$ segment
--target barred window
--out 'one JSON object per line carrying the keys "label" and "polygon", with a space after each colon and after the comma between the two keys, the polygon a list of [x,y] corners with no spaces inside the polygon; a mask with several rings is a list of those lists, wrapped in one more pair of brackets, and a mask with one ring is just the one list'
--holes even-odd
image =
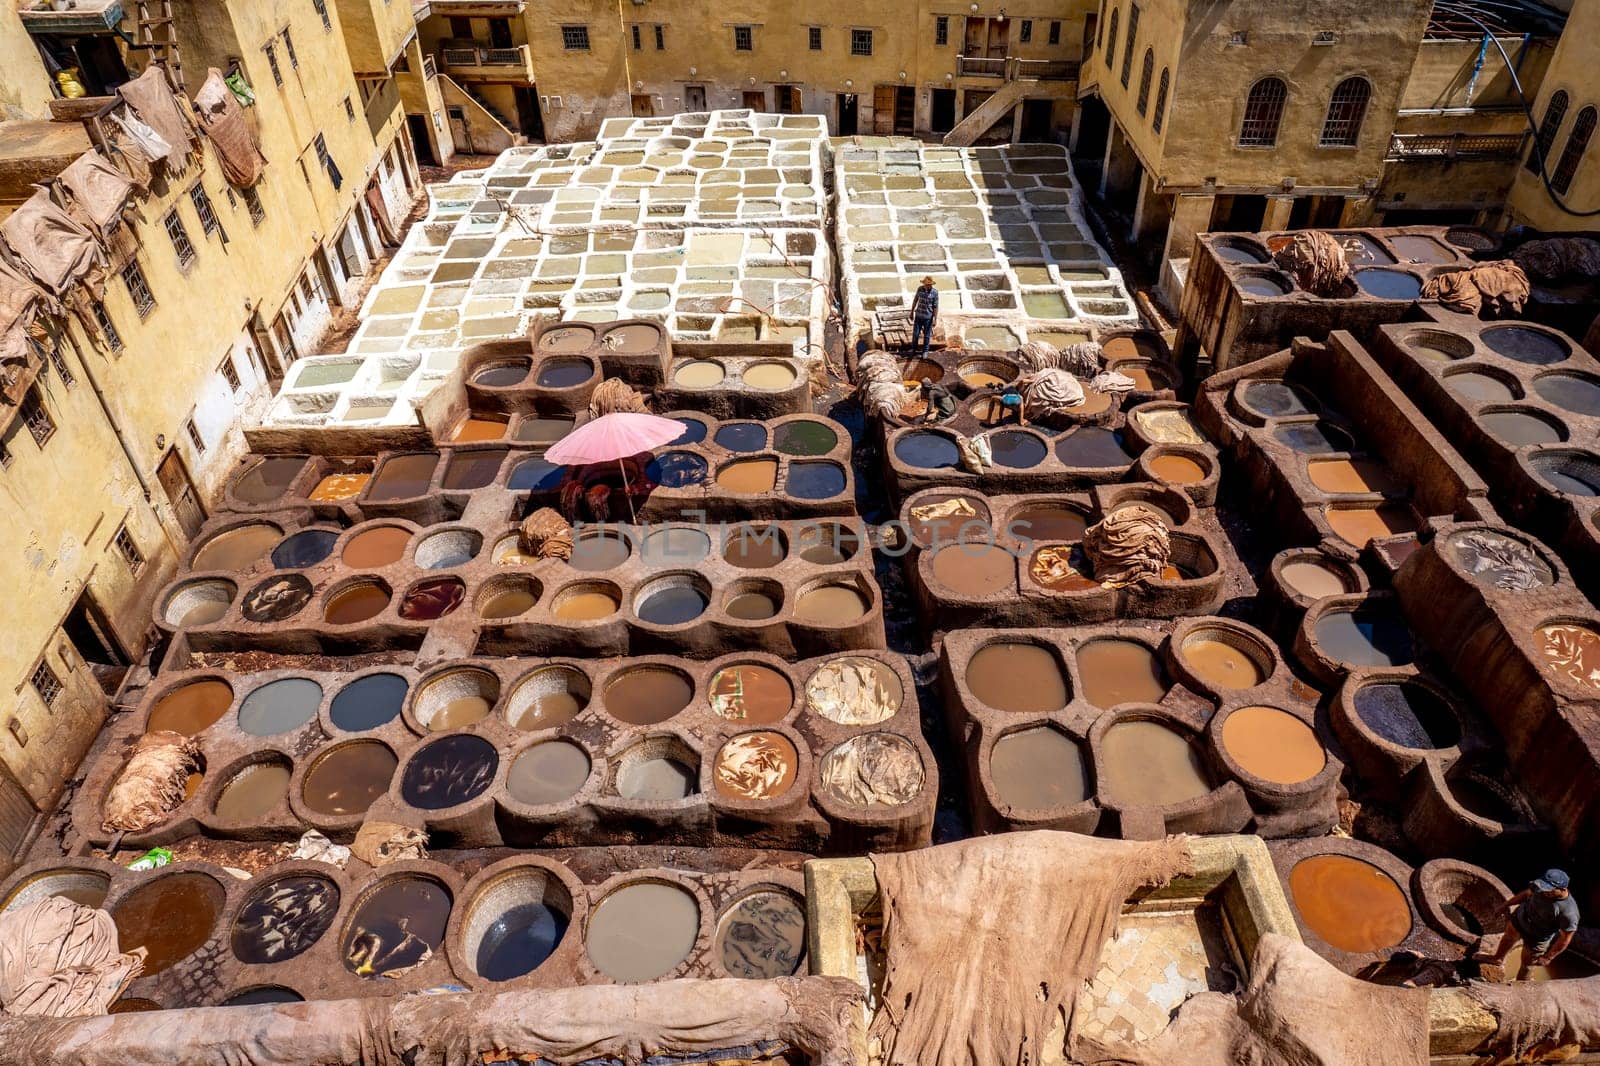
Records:
{"label": "barred window", "polygon": [[331,22],[327,7],[326,0],[312,0],[312,5],[320,17],[325,30],[331,30]]}
{"label": "barred window", "polygon": [[145,562],[144,556],[125,525],[118,530],[114,538],[114,543],[119,553],[124,560],[131,574],[136,575],[143,569]]}
{"label": "barred window", "polygon": [[851,29],[851,54],[858,56],[871,56],[873,49],[873,31],[869,29]]}
{"label": "barred window", "polygon": [[654,24],[654,32],[655,50],[665,50],[664,32],[665,28],[663,24]]}
{"label": "barred window", "polygon": [[736,51],[753,51],[753,26],[735,26],[734,31],[734,46]]}
{"label": "barred window", "polygon": [[196,253],[176,209],[172,208],[163,218],[163,224],[176,253],[180,267],[186,267],[195,259]]}
{"label": "barred window", "polygon": [[1147,112],[1154,67],[1153,49],[1147,49],[1143,61],[1137,100],[1137,110],[1140,116],[1145,116]]}
{"label": "barred window", "polygon": [[102,304],[93,304],[93,309],[96,320],[109,348],[113,352],[120,352],[123,348],[123,341]]}
{"label": "barred window", "polygon": [[1596,108],[1590,105],[1579,112],[1560,159],[1551,178],[1551,183],[1557,192],[1563,195],[1567,193],[1582,163],[1588,145],[1595,131],[1597,120]]}
{"label": "barred window", "polygon": [[935,20],[935,40],[936,46],[947,46],[949,42],[949,16],[937,16]]}
{"label": "barred window", "polygon": [[4,439],[0,439],[0,467],[9,468],[14,460],[14,455],[9,446],[9,442]]}
{"label": "barred window", "polygon": [[257,191],[253,188],[247,187],[240,190],[247,206],[252,223],[257,226],[262,222],[265,216],[264,206]]}
{"label": "barred window", "polygon": [[189,189],[190,198],[201,224],[203,235],[209,235],[219,230],[220,226],[213,207],[208,195],[201,184],[197,183]]}
{"label": "barred window", "polygon": [[639,24],[634,24],[630,27],[631,31],[632,46],[634,50],[642,50],[642,28]]}
{"label": "barred window", "polygon": [[1164,117],[1167,104],[1170,86],[1170,68],[1163,68],[1159,80],[1152,123],[1153,132],[1160,134],[1164,124]]}
{"label": "barred window", "polygon": [[286,28],[280,32],[286,51],[292,67],[297,70],[299,67],[298,59],[289,30]]}
{"label": "barred window", "polygon": [[194,450],[198,454],[203,454],[206,449],[205,443],[194,421],[192,419],[186,423],[186,431]]}
{"label": "barred window", "polygon": [[1536,148],[1531,150],[1525,163],[1525,169],[1531,173],[1540,173],[1541,165],[1548,171],[1550,153],[1569,106],[1570,99],[1568,93],[1563,90],[1553,94],[1548,102],[1546,110],[1537,132]]}
{"label": "barred window", "polygon": [[52,706],[63,690],[62,683],[46,662],[41,661],[31,674],[30,683],[41,700],[48,706]]}
{"label": "barred window", "polygon": [[59,346],[52,346],[49,352],[49,360],[59,376],[64,386],[71,388],[76,384],[75,379],[69,367]]}
{"label": "barred window", "polygon": [[1020,21],[1019,36],[1020,43],[1030,43],[1032,39],[1033,25],[1032,20],[1025,19]]}
{"label": "barred window", "polygon": [[354,122],[356,115],[354,107],[350,96],[346,95],[343,100],[343,105],[347,118],[347,122]]}
{"label": "barred window", "polygon": [[1048,44],[1053,45],[1059,45],[1061,37],[1061,21],[1051,21],[1048,33]]}
{"label": "barred window", "polygon": [[1238,143],[1242,147],[1273,147],[1276,143],[1287,98],[1287,85],[1281,78],[1269,77],[1257,82],[1251,89],[1248,95]]}
{"label": "barred window", "polygon": [[590,50],[589,34],[587,25],[562,25],[561,30],[563,47],[567,50]]}
{"label": "barred window", "polygon": [[1130,8],[1130,16],[1128,21],[1122,68],[1120,76],[1120,81],[1123,88],[1127,88],[1130,83],[1133,59],[1141,11],[1137,4],[1132,4]]}
{"label": "barred window", "polygon": [[274,46],[271,42],[263,46],[275,85],[279,87],[283,87],[284,81]]}
{"label": "barred window", "polygon": [[809,50],[816,51],[823,51],[823,32],[821,27],[809,27],[808,32]]}
{"label": "barred window", "polygon": [[219,367],[220,372],[227,383],[231,391],[237,392],[242,385],[233,359],[231,354],[224,358]]}
{"label": "barred window", "polygon": [[136,261],[130,261],[121,273],[124,283],[141,319],[147,316],[155,304],[155,300],[140,266]]}
{"label": "barred window", "polygon": [[42,448],[54,433],[56,428],[55,423],[43,405],[37,389],[30,389],[19,407],[19,413],[22,420],[26,425],[37,445]]}
{"label": "barred window", "polygon": [[1371,84],[1364,77],[1351,77],[1339,83],[1335,88],[1331,97],[1320,141],[1321,146],[1335,146],[1352,147],[1358,143],[1361,128],[1371,95]]}
{"label": "barred window", "polygon": [[1119,10],[1113,9],[1110,16],[1106,45],[1104,54],[1107,70],[1113,69],[1118,30]]}

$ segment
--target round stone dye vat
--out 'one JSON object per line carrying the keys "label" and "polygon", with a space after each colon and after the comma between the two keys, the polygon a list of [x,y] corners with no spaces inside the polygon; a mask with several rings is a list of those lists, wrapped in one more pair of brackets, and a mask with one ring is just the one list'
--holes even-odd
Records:
{"label": "round stone dye vat", "polygon": [[764,424],[753,422],[735,422],[722,424],[717,430],[713,439],[718,446],[733,452],[752,452],[759,451],[767,446],[768,432]]}
{"label": "round stone dye vat", "polygon": [[720,668],[710,679],[709,703],[712,711],[724,720],[753,724],[772,724],[786,717],[794,703],[794,689],[787,676],[778,670],[764,664],[742,663]]}
{"label": "round stone dye vat", "polygon": [[563,352],[583,351],[595,345],[596,333],[592,327],[581,324],[565,324],[547,331],[540,336],[537,346],[540,351]]}
{"label": "round stone dye vat", "polygon": [[1279,571],[1281,582],[1287,590],[1312,600],[1358,591],[1356,583],[1344,567],[1329,560],[1303,557],[1286,563]]}
{"label": "round stone dye vat", "polygon": [[1561,362],[1570,357],[1571,351],[1566,342],[1552,334],[1529,327],[1512,325],[1495,327],[1484,330],[1480,336],[1483,344],[1498,354],[1518,362],[1535,365],[1549,365]]}
{"label": "round stone dye vat", "polygon": [[1235,238],[1220,238],[1214,240],[1211,246],[1218,257],[1228,262],[1244,264],[1264,264],[1270,262],[1271,258],[1265,249],[1253,242]]}
{"label": "round stone dye vat", "polygon": [[1582,415],[1600,415],[1600,379],[1589,375],[1562,372],[1547,374],[1535,379],[1533,383],[1534,391],[1547,401],[1565,410]]}
{"label": "round stone dye vat", "polygon": [[387,608],[392,594],[382,582],[362,580],[345,584],[332,593],[324,602],[323,614],[325,622],[335,625],[348,625],[361,623],[379,615]]}
{"label": "round stone dye vat", "polygon": [[897,459],[908,466],[921,469],[949,469],[959,465],[960,453],[955,441],[947,435],[925,431],[914,431],[898,438],[894,444],[894,453]]}
{"label": "round stone dye vat", "polygon": [[1094,706],[1107,709],[1129,702],[1156,703],[1162,699],[1170,685],[1157,653],[1139,641],[1111,638],[1093,640],[1077,649],[1075,655],[1084,697]]}
{"label": "round stone dye vat", "polygon": [[1064,708],[1070,697],[1066,675],[1054,650],[1033,643],[1004,641],[987,644],[969,659],[965,676],[967,687],[978,700],[997,710],[1019,713],[1050,713]]}
{"label": "round stone dye vat", "polygon": [[779,612],[783,598],[782,587],[774,582],[739,581],[732,584],[722,606],[729,618],[744,621],[763,621],[775,617]]}
{"label": "round stone dye vat", "polygon": [[631,353],[649,352],[659,344],[662,338],[662,328],[652,323],[631,323],[607,329],[601,340],[602,346],[610,350]]}
{"label": "round stone dye vat", "polygon": [[335,530],[314,528],[300,531],[284,539],[272,550],[271,557],[274,566],[280,569],[301,569],[319,564],[329,557],[340,534]]}
{"label": "round stone dye vat", "polygon": [[1269,298],[1282,296],[1288,293],[1291,287],[1287,279],[1273,272],[1241,272],[1234,281],[1241,293],[1252,296]]}
{"label": "round stone dye vat", "polygon": [[642,622],[654,625],[668,626],[688,624],[703,615],[710,601],[710,586],[703,578],[693,574],[672,574],[648,583],[635,595],[634,612]]}
{"label": "round stone dye vat", "polygon": [[1405,681],[1386,681],[1363,685],[1353,693],[1352,703],[1361,721],[1382,739],[1402,747],[1417,750],[1435,750],[1454,746],[1462,739],[1458,720],[1447,704],[1430,689],[1422,685]]}
{"label": "round stone dye vat", "polygon": [[408,681],[401,674],[379,673],[362,677],[348,684],[335,695],[330,705],[329,716],[334,727],[349,732],[358,732],[379,728],[399,715],[409,687]]}
{"label": "round stone dye vat", "polygon": [[679,436],[670,442],[671,445],[682,445],[696,443],[704,441],[708,433],[708,424],[700,418],[685,415],[675,416],[673,420],[679,422],[683,428]]}
{"label": "round stone dye vat", "polygon": [[377,526],[368,528],[350,537],[341,553],[341,562],[347,567],[354,569],[376,569],[399,562],[403,557],[412,535],[411,530],[398,526]]}
{"label": "round stone dye vat", "polygon": [[1179,650],[1185,665],[1203,682],[1219,690],[1243,690],[1263,684],[1273,670],[1274,659],[1269,648],[1248,634],[1231,628],[1201,628],[1192,631],[1183,641]]}
{"label": "round stone dye vat", "polygon": [[557,593],[552,603],[554,618],[567,622],[583,622],[604,619],[616,613],[620,606],[620,594],[615,586],[608,583],[586,582],[568,586]]}
{"label": "round stone dye vat", "polygon": [[1282,426],[1275,430],[1273,436],[1275,440],[1296,452],[1309,455],[1348,452],[1354,449],[1356,443],[1349,434],[1330,423],[1319,420],[1311,423],[1300,423]]}
{"label": "round stone dye vat", "polygon": [[1591,693],[1600,692],[1600,633],[1587,625],[1574,623],[1553,623],[1538,627],[1533,634],[1536,649],[1550,673],[1576,688]]}
{"label": "round stone dye vat", "polygon": [[387,791],[399,762],[391,748],[377,741],[357,741],[328,749],[314,761],[301,783],[302,799],[308,809],[318,814],[338,817],[362,814]]}
{"label": "round stone dye vat", "polygon": [[281,498],[294,482],[304,467],[306,460],[302,457],[268,457],[257,461],[238,477],[231,488],[236,499],[247,504],[266,504]]}
{"label": "round stone dye vat", "polygon": [[710,467],[705,459],[692,453],[674,451],[655,456],[646,465],[646,474],[660,486],[668,488],[684,487],[704,483]]}
{"label": "round stone dye vat", "polygon": [[296,615],[309,603],[315,588],[303,574],[289,573],[269,577],[252,588],[241,601],[241,612],[248,621],[260,623],[284,621]]}
{"label": "round stone dye vat", "polygon": [[1122,433],[1099,426],[1084,426],[1063,435],[1058,441],[1056,449],[1058,458],[1065,466],[1083,468],[1112,468],[1130,465],[1135,458],[1127,449]]}
{"label": "round stone dye vat", "polygon": [[1007,533],[1015,538],[1039,541],[1077,542],[1081,540],[1089,523],[1088,516],[1078,508],[1064,504],[1046,504],[1027,505],[1013,513],[1007,525]]}
{"label": "round stone dye vat", "polygon": [[715,954],[724,970],[732,977],[757,980],[791,976],[799,971],[805,952],[806,928],[804,911],[800,902],[787,892],[768,890],[754,892],[742,898],[726,911],[719,922],[715,942]]}
{"label": "round stone dye vat", "polygon": [[339,909],[340,891],[330,878],[317,875],[296,874],[275,879],[254,891],[239,910],[230,933],[230,944],[235,957],[247,964],[274,964],[296,957],[313,947],[331,927]]}
{"label": "round stone dye vat", "polygon": [[794,456],[818,456],[827,454],[838,445],[838,437],[835,431],[823,423],[807,420],[796,420],[780,424],[773,432],[773,447],[783,454]]}
{"label": "round stone dye vat", "polygon": [[1238,394],[1241,403],[1256,414],[1269,419],[1310,415],[1316,412],[1315,401],[1303,389],[1280,381],[1253,381],[1245,384]]}
{"label": "round stone dye vat", "polygon": [[1185,802],[1207,794],[1211,788],[1199,751],[1189,738],[1162,722],[1142,719],[1118,721],[1107,729],[1101,740],[1100,792],[1118,807],[1163,806]]}
{"label": "round stone dye vat", "polygon": [[1414,656],[1413,640],[1404,620],[1391,610],[1378,607],[1366,607],[1353,610],[1328,611],[1316,621],[1313,632],[1323,652],[1336,662],[1354,666],[1377,667],[1409,664]]}
{"label": "round stone dye vat", "polygon": [[1556,579],[1555,571],[1526,541],[1494,530],[1480,529],[1459,532],[1450,536],[1444,544],[1447,550],[1475,582],[1486,587],[1523,591],[1554,584]]}
{"label": "round stone dye vat", "polygon": [[1277,784],[1293,785],[1312,779],[1326,767],[1326,753],[1311,727],[1297,717],[1278,708],[1263,706],[1248,706],[1233,710],[1223,723],[1221,735],[1222,745],[1238,765],[1255,777]]}
{"label": "round stone dye vat", "polygon": [[631,545],[627,537],[617,532],[602,532],[586,533],[574,539],[572,554],[567,564],[573,569],[588,572],[608,571],[622,565],[631,556]]}
{"label": "round stone dye vat", "polygon": [[246,696],[238,711],[238,724],[242,731],[253,736],[272,736],[298,729],[315,717],[322,698],[322,688],[314,681],[304,678],[284,678],[259,687]]}
{"label": "round stone dye vat", "polygon": [[146,727],[147,732],[170,731],[194,737],[219,720],[233,702],[233,689],[225,681],[214,679],[203,679],[190,682],[170,690],[160,698],[151,710]]}
{"label": "round stone dye vat", "polygon": [[576,668],[558,665],[538,668],[516,684],[506,701],[505,715],[509,724],[518,730],[533,731],[560,726],[571,720],[587,707],[592,693],[589,677]]}
{"label": "round stone dye vat", "polygon": [[487,620],[498,621],[516,618],[524,614],[536,605],[540,591],[538,583],[530,577],[517,575],[497,578],[485,583],[477,595],[477,614]]}
{"label": "round stone dye vat", "polygon": [[35,873],[15,887],[0,905],[0,913],[48,898],[59,897],[82,906],[99,909],[109,892],[110,880],[109,875],[93,870],[66,867]]}
{"label": "round stone dye vat", "polygon": [[556,358],[543,360],[537,372],[536,384],[543,388],[557,389],[572,388],[583,384],[596,374],[593,366],[587,359],[573,358]]}
{"label": "round stone dye vat", "polygon": [[528,975],[544,963],[563,941],[571,921],[573,903],[570,892],[559,879],[540,867],[528,866],[501,874],[484,886],[470,901],[463,927],[463,946],[476,974],[489,981],[508,981]]}
{"label": "round stone dye vat", "polygon": [[1600,496],[1600,455],[1573,450],[1540,452],[1530,458],[1529,464],[1539,478],[1556,491],[1568,495],[1584,497]]}
{"label": "round stone dye vat", "polygon": [[1551,415],[1529,408],[1507,407],[1493,410],[1480,411],[1477,416],[1478,423],[1492,436],[1513,447],[1558,443],[1567,439],[1566,428]]}
{"label": "round stone dye vat", "polygon": [[691,566],[710,556],[711,537],[700,529],[670,527],[653,532],[645,538],[640,547],[640,557],[647,565],[653,567],[676,566]]}
{"label": "round stone dye vat", "polygon": [[663,666],[645,666],[624,670],[605,687],[603,698],[606,711],[612,718],[629,725],[656,725],[675,716],[687,706],[693,697],[694,685],[688,675],[679,670]]}
{"label": "round stone dye vat", "polygon": [[499,767],[499,755],[493,744],[481,737],[468,734],[456,734],[426,743],[413,754],[407,764],[401,780],[401,796],[410,805],[422,810],[441,810],[465,803],[484,793],[492,783]]}
{"label": "round stone dye vat", "polygon": [[465,565],[476,557],[482,546],[482,535],[475,530],[463,529],[454,529],[423,536],[418,543],[413,556],[416,567],[429,570],[448,569]]}
{"label": "round stone dye vat", "polygon": [[675,884],[656,881],[643,881],[619,887],[600,901],[588,919],[584,942],[589,959],[599,972],[624,983],[650,981],[672,972],[690,956],[700,934],[700,906],[693,893]]}
{"label": "round stone dye vat", "polygon": [[849,527],[831,522],[806,523],[799,531],[795,546],[799,556],[803,561],[820,566],[837,565],[848,561],[856,555],[862,544],[862,535]]}
{"label": "round stone dye vat", "polygon": [[759,494],[771,492],[777,484],[778,462],[774,459],[746,459],[725,464],[717,471],[716,480],[718,487],[727,492],[742,494]]}
{"label": "round stone dye vat", "polygon": [[1412,301],[1421,297],[1422,281],[1418,276],[1405,271],[1384,269],[1363,269],[1354,271],[1354,277],[1360,289],[1368,295],[1386,300]]}
{"label": "round stone dye vat", "polygon": [[817,461],[794,461],[789,464],[784,482],[784,492],[795,499],[820,500],[830,499],[843,493],[848,485],[845,469],[837,463]]}
{"label": "round stone dye vat", "polygon": [[794,604],[794,619],[816,626],[838,626],[851,624],[866,616],[871,606],[865,595],[857,587],[841,584],[821,584],[801,591]]}
{"label": "round stone dye vat", "polygon": [[1043,440],[1033,434],[1015,430],[1006,430],[993,433],[987,436],[992,448],[994,463],[998,466],[1016,469],[1028,469],[1039,465],[1048,456],[1048,449]]}
{"label": "round stone dye vat", "polygon": [[168,625],[179,628],[207,625],[216,622],[226,615],[238,590],[232,581],[216,578],[207,578],[181,583],[168,594],[162,607],[162,616]]}
{"label": "round stone dye vat", "polygon": [[744,386],[761,391],[780,391],[793,386],[798,379],[797,373],[793,367],[781,363],[771,362],[764,362],[748,365],[741,375]]}
{"label": "round stone dye vat", "polygon": [[524,360],[518,362],[503,364],[487,367],[476,372],[471,380],[473,384],[485,387],[500,388],[512,387],[524,383],[532,364]]}
{"label": "round stone dye vat", "polygon": [[684,799],[698,792],[698,760],[694,752],[676,738],[659,736],[647,739],[628,748],[617,756],[614,786],[618,795],[625,799],[649,802],[670,802]]}
{"label": "round stone dye vat", "polygon": [[713,759],[713,784],[717,793],[731,799],[748,801],[772,799],[784,795],[794,784],[801,759],[795,745],[783,734],[768,730],[740,734],[725,741]]}
{"label": "round stone dye vat", "polygon": [[437,951],[441,945],[453,902],[450,892],[444,885],[430,878],[400,875],[383,882],[360,901],[347,925],[343,945],[344,962],[347,969],[358,976],[372,978],[415,966]]}
{"label": "round stone dye vat", "polygon": [[823,757],[819,777],[823,792],[838,802],[856,807],[877,808],[901,806],[913,801],[922,791],[926,776],[920,757],[914,746],[904,738],[893,734],[874,732],[854,736],[833,748]]}
{"label": "round stone dye vat", "polygon": [[673,370],[672,383],[679,387],[693,389],[703,389],[716,387],[722,383],[726,377],[726,370],[722,363],[712,360],[691,360],[680,364]]}
{"label": "round stone dye vat", "polygon": [[515,758],[507,773],[507,791],[512,799],[533,807],[563,802],[578,792],[586,782],[591,772],[591,760],[582,747],[568,740],[551,740],[531,746]]}
{"label": "round stone dye vat", "polygon": [[805,689],[806,703],[810,710],[826,720],[847,725],[872,725],[888,720],[899,710],[904,700],[904,686],[897,672],[881,661],[865,657],[845,656],[829,660],[818,667],[807,681]]}
{"label": "round stone dye vat", "polygon": [[1160,480],[1173,484],[1197,484],[1204,481],[1210,472],[1196,459],[1176,453],[1167,453],[1150,458],[1148,465],[1153,476]]}
{"label": "round stone dye vat", "polygon": [[210,875],[194,872],[160,874],[140,885],[121,898],[112,911],[120,951],[131,952],[142,947],[146,952],[142,973],[146,975],[160,974],[191,955],[211,938],[224,903],[223,887]]}
{"label": "round stone dye vat", "polygon": [[989,768],[997,803],[1004,807],[1021,810],[1040,810],[1077,805],[1090,796],[1088,768],[1081,745],[1073,738],[1057,729],[1047,726],[1039,726],[1007,734],[996,741],[991,752]]}
{"label": "round stone dye vat", "polygon": [[994,544],[980,543],[963,544],[957,543],[938,549],[930,564],[933,576],[941,585],[962,596],[985,597],[1014,589],[1017,581],[1016,558],[1006,549]]}
{"label": "round stone dye vat", "polygon": [[282,531],[277,526],[264,523],[253,523],[230,528],[207,539],[195,554],[191,563],[192,571],[238,571],[248,569],[265,557],[282,538]]}
{"label": "round stone dye vat", "polygon": [[401,600],[398,613],[401,618],[411,621],[433,621],[450,614],[459,608],[465,597],[465,583],[457,578],[450,577],[430,579],[419,582],[406,591]]}
{"label": "round stone dye vat", "polygon": [[1472,405],[1508,402],[1520,398],[1520,388],[1498,374],[1480,370],[1464,370],[1446,374],[1443,379],[1445,387]]}
{"label": "round stone dye vat", "polygon": [[278,808],[286,798],[293,769],[286,761],[276,759],[249,764],[235,774],[224,784],[212,810],[219,819],[233,822],[248,823],[264,818]]}
{"label": "round stone dye vat", "polygon": [[1403,891],[1385,871],[1361,859],[1340,854],[1322,854],[1301,859],[1290,871],[1287,886],[1303,924],[1313,933],[1338,950],[1356,954],[1372,953],[1395,947],[1409,935],[1412,927],[1410,908]]}

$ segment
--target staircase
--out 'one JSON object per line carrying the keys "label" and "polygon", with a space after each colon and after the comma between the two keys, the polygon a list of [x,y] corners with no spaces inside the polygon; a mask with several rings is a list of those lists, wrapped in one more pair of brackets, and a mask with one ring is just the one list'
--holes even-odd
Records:
{"label": "staircase", "polygon": [[954,147],[969,147],[1024,99],[1063,99],[1075,96],[1077,72],[1075,64],[1021,61],[1014,58],[1004,60],[1005,83],[945,135],[942,144]]}
{"label": "staircase", "polygon": [[504,115],[486,98],[469,83],[462,83],[461,87],[480,107],[497,121],[509,132],[517,134],[517,125]]}
{"label": "staircase", "polygon": [[135,41],[140,45],[148,47],[151,63],[164,67],[170,84],[178,93],[184,90],[180,51],[175,30],[170,0],[137,0],[134,21]]}
{"label": "staircase", "polygon": [[[495,154],[509,147],[528,143],[527,138],[517,132],[515,126],[478,92],[450,77],[441,71],[437,75],[437,83],[447,105],[456,104],[472,115],[477,121],[469,121],[470,150],[482,154]],[[469,147],[458,144],[458,149],[465,150]],[[479,133],[487,133],[481,139]]]}

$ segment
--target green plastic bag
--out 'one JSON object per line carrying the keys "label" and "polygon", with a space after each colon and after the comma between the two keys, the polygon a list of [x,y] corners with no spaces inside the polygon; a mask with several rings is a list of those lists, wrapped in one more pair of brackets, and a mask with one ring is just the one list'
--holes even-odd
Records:
{"label": "green plastic bag", "polygon": [[138,859],[128,865],[127,869],[134,871],[142,871],[154,869],[168,865],[174,860],[173,853],[163,848],[157,847],[149,850]]}

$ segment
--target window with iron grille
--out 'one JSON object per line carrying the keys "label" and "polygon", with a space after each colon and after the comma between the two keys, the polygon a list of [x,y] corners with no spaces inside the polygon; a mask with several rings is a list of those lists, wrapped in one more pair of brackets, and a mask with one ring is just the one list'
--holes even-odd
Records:
{"label": "window with iron grille", "polygon": [[202,235],[209,235],[216,232],[221,228],[208,195],[201,184],[197,183],[188,190],[190,198],[202,227]]}
{"label": "window with iron grille", "polygon": [[14,453],[10,450],[9,440],[0,439],[0,468],[9,468],[14,460]]}
{"label": "window with iron grille", "polygon": [[109,348],[113,352],[120,352],[123,348],[123,341],[103,306],[99,304],[94,304],[93,309],[96,320]]}
{"label": "window with iron grille", "polygon": [[813,26],[808,28],[808,38],[809,50],[814,51],[823,51],[823,33],[822,28]]}
{"label": "window with iron grille", "polygon": [[642,28],[637,23],[630,27],[631,32],[632,46],[634,50],[642,50]]}
{"label": "window with iron grille", "polygon": [[937,46],[947,46],[949,42],[949,16],[937,16],[935,20],[935,42]]}
{"label": "window with iron grille", "polygon": [[1152,123],[1153,132],[1160,134],[1163,127],[1170,86],[1170,68],[1163,68],[1159,80]]}
{"label": "window with iron grille", "polygon": [[1371,95],[1371,85],[1364,77],[1350,77],[1339,83],[1335,88],[1331,97],[1319,145],[1326,147],[1332,146],[1353,147],[1358,143],[1361,128]]}
{"label": "window with iron grille", "polygon": [[231,354],[224,358],[219,367],[220,371],[231,391],[237,392],[241,386],[241,381]]}
{"label": "window with iron grille", "polygon": [[240,190],[248,209],[251,220],[254,225],[259,225],[265,216],[264,206],[257,191],[253,188],[246,187]]}
{"label": "window with iron grille", "polygon": [[734,46],[736,51],[753,51],[753,26],[735,26],[734,31]]}
{"label": "window with iron grille", "polygon": [[326,0],[312,0],[312,5],[320,17],[325,30],[331,30],[331,20],[328,12]]}
{"label": "window with iron grille", "polygon": [[1147,49],[1143,60],[1137,102],[1138,115],[1143,116],[1147,114],[1148,104],[1154,69],[1154,58],[1152,49]]}
{"label": "window with iron grille", "polygon": [[1531,150],[1525,164],[1526,171],[1539,174],[1541,165],[1548,171],[1550,153],[1569,106],[1569,97],[1567,92],[1563,90],[1552,94],[1537,133],[1536,148]]}
{"label": "window with iron grille", "polygon": [[1130,6],[1130,15],[1127,27],[1120,81],[1123,89],[1129,86],[1140,15],[1140,8],[1136,3]]}
{"label": "window with iron grille", "polygon": [[176,209],[172,208],[163,218],[163,224],[176,253],[180,267],[186,267],[195,259],[196,253]]}
{"label": "window with iron grille", "polygon": [[191,419],[186,425],[186,431],[196,454],[203,454],[206,449],[206,445],[194,422]]}
{"label": "window with iron grille", "polygon": [[40,662],[30,676],[30,682],[39,698],[48,706],[52,706],[63,690],[62,683],[46,662]]}
{"label": "window with iron grille", "polygon": [[1053,45],[1059,45],[1061,36],[1061,21],[1051,21],[1048,33],[1048,44]]}
{"label": "window with iron grille", "polygon": [[331,155],[327,147],[324,135],[319,133],[314,139],[314,147],[319,164],[328,175],[335,189],[339,188],[342,182],[342,178],[332,159]]}
{"label": "window with iron grille", "polygon": [[264,49],[275,85],[279,87],[283,86],[284,82],[274,45],[269,43],[264,46]]}
{"label": "window with iron grille", "polygon": [[114,538],[114,544],[127,565],[131,574],[136,575],[144,568],[145,558],[125,525],[118,530]]}
{"label": "window with iron grille", "polygon": [[347,122],[354,122],[356,115],[351,97],[348,94],[343,100],[343,105],[347,118]]}
{"label": "window with iron grille", "polygon": [[1579,112],[1555,170],[1550,179],[1555,190],[1563,195],[1567,193],[1582,163],[1588,145],[1595,131],[1597,120],[1596,108],[1590,105]]}
{"label": "window with iron grille", "polygon": [[1113,69],[1117,38],[1119,14],[1118,10],[1113,9],[1110,16],[1107,38],[1104,55],[1107,70]]}
{"label": "window with iron grille", "polygon": [[1287,85],[1281,78],[1269,77],[1257,82],[1251,89],[1248,95],[1238,143],[1242,147],[1273,147],[1276,143],[1287,98]]}
{"label": "window with iron grille", "polygon": [[297,70],[299,66],[297,54],[293,44],[292,38],[289,30],[286,27],[281,33],[281,37],[292,68]]}
{"label": "window with iron grille", "polygon": [[59,346],[53,346],[49,352],[49,360],[64,385],[69,388],[75,385],[75,378],[70,369]]}
{"label": "window with iron grille", "polygon": [[654,32],[655,50],[665,50],[664,32],[665,28],[663,24],[655,24],[653,28]]}
{"label": "window with iron grille", "polygon": [[873,31],[869,29],[851,29],[851,54],[858,56],[872,56],[873,42]]}
{"label": "window with iron grille", "polygon": [[19,407],[19,415],[38,446],[42,448],[54,433],[56,428],[54,421],[44,407],[37,389],[30,389]]}
{"label": "window with iron grille", "polygon": [[146,317],[155,304],[155,300],[141,269],[136,261],[130,261],[121,273],[124,283],[141,319]]}
{"label": "window with iron grille", "polygon": [[584,25],[562,25],[561,30],[563,46],[565,50],[589,50],[590,46],[588,27]]}
{"label": "window with iron grille", "polygon": [[1030,43],[1032,39],[1033,25],[1032,20],[1025,19],[1020,21],[1019,38],[1020,43]]}

